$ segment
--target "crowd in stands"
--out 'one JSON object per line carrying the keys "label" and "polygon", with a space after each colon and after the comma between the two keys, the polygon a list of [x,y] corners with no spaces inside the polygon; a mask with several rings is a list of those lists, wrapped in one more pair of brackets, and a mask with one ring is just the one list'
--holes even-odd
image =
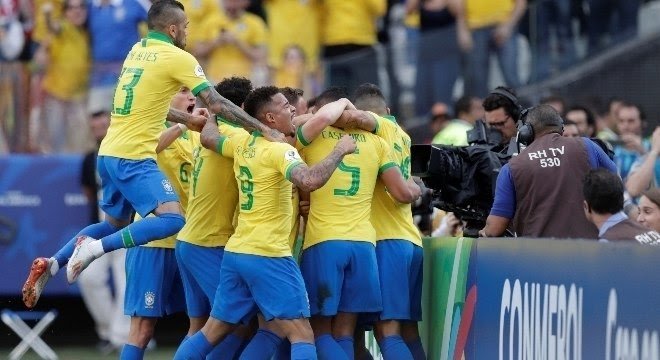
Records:
{"label": "crowd in stands", "polygon": [[[638,28],[637,16],[642,0],[508,0],[495,2],[483,0],[315,0],[301,1],[279,0],[188,0],[183,2],[190,20],[186,49],[198,59],[211,81],[216,82],[229,76],[247,76],[256,86],[269,84],[303,89],[308,97],[319,94],[326,85],[345,86],[350,90],[365,82],[383,85],[383,69],[389,74],[385,83],[401,82],[403,67],[383,65],[398,56],[383,55],[378,44],[392,44],[396,40],[388,35],[394,27],[405,28],[404,62],[417,69],[413,90],[415,107],[408,118],[426,116],[436,101],[454,106],[457,79],[463,79],[462,94],[483,99],[489,92],[490,55],[496,55],[506,85],[515,88],[528,82],[519,75],[519,44],[524,37],[530,45],[532,57],[529,82],[543,80],[610,45],[635,36]],[[146,12],[150,5],[149,0],[2,0],[0,17],[0,152],[60,153],[65,152],[81,153],[93,147],[86,122],[90,115],[102,111],[111,111],[112,93],[126,53],[145,33]],[[580,52],[579,40],[588,45]]]}

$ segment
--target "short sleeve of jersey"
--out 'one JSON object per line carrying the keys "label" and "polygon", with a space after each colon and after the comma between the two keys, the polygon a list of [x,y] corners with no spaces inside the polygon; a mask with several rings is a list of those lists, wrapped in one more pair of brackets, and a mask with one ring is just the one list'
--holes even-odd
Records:
{"label": "short sleeve of jersey", "polygon": [[386,142],[382,138],[378,137],[379,149],[380,154],[379,155],[379,174],[380,174],[392,167],[398,166],[395,160],[391,150]]}
{"label": "short sleeve of jersey", "polygon": [[221,135],[217,145],[216,152],[221,155],[228,158],[234,158],[234,151],[238,137],[229,137]]}
{"label": "short sleeve of jersey", "polygon": [[304,163],[297,150],[291,145],[283,143],[273,143],[270,147],[269,151],[263,161],[267,161],[275,167],[286,179],[290,181],[291,173],[295,167]]}
{"label": "short sleeve of jersey", "polygon": [[202,68],[194,57],[190,54],[184,51],[180,51],[175,61],[173,61],[169,64],[172,72],[172,77],[183,85],[191,89],[194,96],[197,96],[199,92],[212,85],[207,80]]}
{"label": "short sleeve of jersey", "polygon": [[516,205],[516,199],[515,188],[511,173],[510,167],[507,163],[501,169],[498,175],[496,185],[496,190],[493,205],[490,212],[491,215],[499,216],[504,218],[511,219],[514,217]]}
{"label": "short sleeve of jersey", "polygon": [[376,120],[376,127],[373,133],[385,139],[391,139],[395,135],[398,125],[393,122],[389,120],[379,116],[375,113],[369,112]]}

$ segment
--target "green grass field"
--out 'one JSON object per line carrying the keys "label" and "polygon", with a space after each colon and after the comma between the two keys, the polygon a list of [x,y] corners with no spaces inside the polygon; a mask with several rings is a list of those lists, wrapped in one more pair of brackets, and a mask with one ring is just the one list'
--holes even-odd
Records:
{"label": "green grass field", "polygon": [[[117,352],[106,355],[102,355],[93,347],[54,347],[53,349],[61,360],[101,360],[116,359],[120,356]],[[176,350],[174,347],[159,347],[151,351],[147,351],[145,354],[145,360],[171,360]],[[29,360],[37,360],[41,358],[33,351],[29,350],[22,359]],[[7,359],[11,350],[10,348],[0,348],[0,359]]]}

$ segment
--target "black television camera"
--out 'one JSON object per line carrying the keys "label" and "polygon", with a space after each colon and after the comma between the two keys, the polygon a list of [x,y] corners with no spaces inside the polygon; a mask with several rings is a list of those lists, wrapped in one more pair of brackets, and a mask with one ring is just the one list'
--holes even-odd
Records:
{"label": "black television camera", "polygon": [[483,120],[478,120],[473,129],[468,131],[468,146],[426,145],[413,145],[411,149],[411,175],[420,177],[423,181],[425,186],[433,190],[431,201],[426,201],[427,211],[431,211],[435,207],[453,213],[460,219],[466,222],[464,235],[470,237],[478,237],[478,231],[483,228],[493,203],[497,176],[502,166],[512,157],[513,147],[509,144],[501,145],[502,134],[497,130],[488,128]]}

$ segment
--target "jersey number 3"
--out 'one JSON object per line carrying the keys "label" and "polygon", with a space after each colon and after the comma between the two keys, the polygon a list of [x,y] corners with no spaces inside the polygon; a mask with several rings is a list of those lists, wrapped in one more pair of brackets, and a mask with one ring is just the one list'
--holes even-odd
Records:
{"label": "jersey number 3", "polygon": [[[123,68],[119,78],[122,79],[124,75],[129,74],[133,75],[130,81],[126,84],[121,86],[121,90],[125,91],[125,95],[123,107],[115,107],[114,113],[120,115],[129,115],[131,111],[132,104],[134,99],[134,88],[138,83],[143,73],[144,69],[138,68]],[[114,100],[113,103],[114,106]]]}

